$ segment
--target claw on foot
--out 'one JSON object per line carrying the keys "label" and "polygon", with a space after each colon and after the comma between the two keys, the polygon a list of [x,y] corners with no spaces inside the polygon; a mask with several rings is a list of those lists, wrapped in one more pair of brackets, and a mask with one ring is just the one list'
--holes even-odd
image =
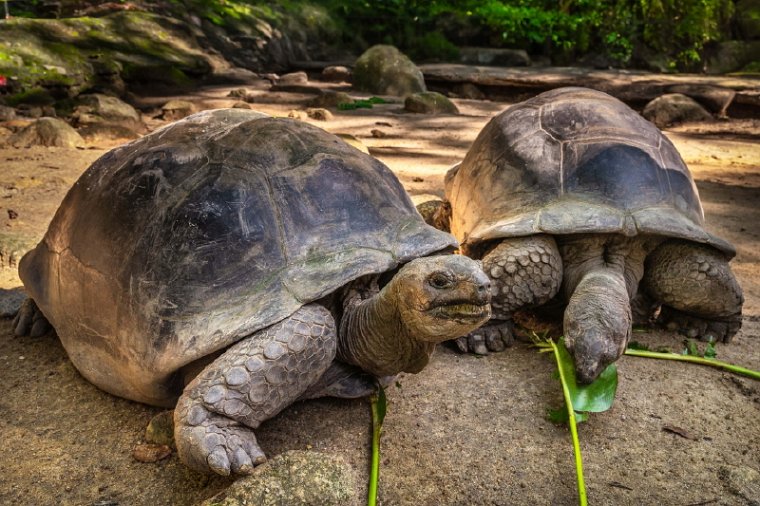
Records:
{"label": "claw on foot", "polygon": [[455,339],[455,346],[463,353],[470,352],[479,355],[487,355],[491,352],[500,352],[513,345],[514,341],[514,324],[512,320],[502,320],[491,322],[465,336]]}
{"label": "claw on foot", "polygon": [[724,319],[711,319],[703,318],[685,313],[674,309],[664,305],[656,321],[668,330],[672,331],[676,331],[688,337],[706,341],[722,342],[726,343],[730,342],[734,335],[740,330],[742,323],[740,314],[731,316]]}

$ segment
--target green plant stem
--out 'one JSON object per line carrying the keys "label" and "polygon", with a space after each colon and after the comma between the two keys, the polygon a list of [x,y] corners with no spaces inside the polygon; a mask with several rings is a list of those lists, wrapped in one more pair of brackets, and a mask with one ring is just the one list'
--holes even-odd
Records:
{"label": "green plant stem", "polygon": [[372,445],[371,462],[368,498],[367,502],[368,506],[376,506],[378,489],[380,452],[379,450],[381,426],[382,422],[379,415],[378,408],[378,395],[376,394],[371,396],[372,423],[373,427],[372,440]]}
{"label": "green plant stem", "polygon": [[587,506],[587,498],[583,473],[582,459],[575,415],[570,392],[567,386],[567,381],[564,375],[559,353],[557,346],[554,341],[550,339],[549,342],[554,352],[562,386],[565,403],[568,411],[568,421],[571,432],[576,470],[578,496],[580,506]]}
{"label": "green plant stem", "polygon": [[625,353],[626,355],[658,359],[697,363],[698,364],[705,365],[722,369],[758,380],[760,380],[760,372],[718,360],[689,355],[684,355],[668,352],[656,352],[644,350],[630,349],[626,349]]}

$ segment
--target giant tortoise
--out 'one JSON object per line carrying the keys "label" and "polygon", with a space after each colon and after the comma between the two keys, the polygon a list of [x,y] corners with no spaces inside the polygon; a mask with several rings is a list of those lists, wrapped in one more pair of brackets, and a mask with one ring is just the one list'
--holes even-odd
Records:
{"label": "giant tortoise", "polygon": [[503,350],[513,338],[512,317],[515,311],[558,300],[564,311],[565,343],[574,356],[578,378],[588,383],[623,353],[631,335],[632,319],[646,321],[658,314],[661,322],[690,336],[728,341],[741,327],[742,292],[728,264],[736,252],[728,242],[705,231],[703,209],[691,174],[674,146],[656,127],[620,101],[604,93],[577,87],[552,90],[509,108],[486,124],[461,163],[446,174],[446,194],[450,207],[450,228],[467,255],[483,261],[484,270],[491,276],[493,320],[458,344],[477,353]]}
{"label": "giant tortoise", "polygon": [[80,177],[63,201],[41,243],[21,260],[20,274],[29,295],[15,321],[16,335],[39,334],[52,324],[73,364],[88,381],[115,395],[158,406],[175,406],[175,438],[180,458],[194,470],[246,474],[265,459],[252,430],[296,400],[327,395],[349,398],[367,395],[376,389],[376,379],[423,369],[436,343],[470,332],[490,318],[490,281],[474,260],[446,253],[457,247],[454,238],[425,224],[396,178],[385,165],[315,126],[238,109],[223,109],[195,114],[104,155]]}

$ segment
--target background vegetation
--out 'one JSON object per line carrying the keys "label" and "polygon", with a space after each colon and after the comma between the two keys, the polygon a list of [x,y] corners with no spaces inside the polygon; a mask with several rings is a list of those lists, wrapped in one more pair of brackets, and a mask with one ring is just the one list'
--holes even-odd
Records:
{"label": "background vegetation", "polygon": [[[283,23],[288,16],[313,17],[315,26],[331,26],[325,34],[358,52],[375,43],[394,44],[415,59],[454,59],[460,46],[482,46],[524,49],[534,56],[543,56],[556,65],[581,61],[602,66],[639,67],[663,70],[700,71],[713,46],[724,40],[753,38],[741,33],[740,23],[754,16],[760,25],[760,1],[753,0],[357,0],[164,0],[122,2],[134,3],[148,9],[162,9],[184,14],[191,12],[218,25],[245,23],[252,15]],[[79,0],[10,0],[13,15],[69,15],[76,10],[106,2]]]}

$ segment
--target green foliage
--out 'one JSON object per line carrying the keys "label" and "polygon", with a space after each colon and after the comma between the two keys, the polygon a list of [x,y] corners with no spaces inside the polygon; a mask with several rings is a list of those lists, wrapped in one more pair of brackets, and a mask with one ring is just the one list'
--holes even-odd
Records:
{"label": "green foliage", "polygon": [[372,417],[372,440],[370,476],[368,491],[368,506],[375,506],[377,503],[377,495],[379,476],[380,438],[382,426],[386,413],[387,405],[387,401],[384,389],[378,382],[377,387],[377,392],[370,397]]}
{"label": "green foliage", "polygon": [[387,102],[382,98],[373,96],[368,99],[357,99],[350,102],[337,104],[337,108],[340,110],[353,110],[365,108],[370,109],[376,104],[383,104]]}
{"label": "green foliage", "polygon": [[729,36],[733,4],[732,0],[435,0],[425,2],[414,0],[368,0],[353,2],[334,0],[314,0],[335,14],[352,42],[358,38],[366,46],[380,43],[395,45],[415,59],[452,59],[456,57],[454,45],[479,45],[525,49],[534,54],[545,54],[560,64],[585,55],[594,55],[620,67],[642,62],[650,55],[663,55],[666,68],[673,70],[690,70],[701,60],[705,45],[710,42],[723,40]]}

